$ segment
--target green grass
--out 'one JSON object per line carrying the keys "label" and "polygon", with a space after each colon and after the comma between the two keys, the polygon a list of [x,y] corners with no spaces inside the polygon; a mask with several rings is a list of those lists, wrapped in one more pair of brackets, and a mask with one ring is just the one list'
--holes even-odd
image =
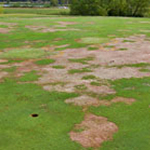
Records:
{"label": "green grass", "polygon": [[17,67],[15,66],[12,67],[3,69],[3,71],[9,72],[13,72],[16,71]]}
{"label": "green grass", "polygon": [[71,10],[65,9],[51,8],[5,8],[3,12],[5,14],[32,14],[47,15],[65,15],[69,14],[69,11]]}
{"label": "green grass", "polygon": [[53,59],[44,59],[34,62],[39,65],[47,65],[55,62],[55,60]]}
{"label": "green grass", "polygon": [[136,64],[131,64],[117,65],[113,65],[112,67],[122,68],[125,67],[135,67],[140,68],[140,67],[144,68],[150,66],[150,63],[138,63]]}
{"label": "green grass", "polygon": [[124,40],[123,42],[127,43],[126,42],[134,43],[136,41],[130,40]]}
{"label": "green grass", "polygon": [[[49,92],[45,91],[40,87],[36,85],[32,84],[18,84],[8,79],[6,82],[0,84],[0,108],[1,112],[0,119],[0,131],[1,135],[0,137],[1,141],[0,148],[2,150],[27,150],[34,149],[39,150],[44,149],[44,150],[48,149],[53,150],[62,150],[60,149],[69,150],[71,147],[71,150],[86,150],[74,142],[71,141],[69,137],[68,132],[73,128],[74,124],[79,123],[83,118],[83,113],[79,107],[71,106],[64,103],[64,99],[75,97],[78,95],[74,93],[67,94],[69,93],[65,93]],[[35,114],[33,113],[40,115],[35,118],[31,117],[31,114]]]}
{"label": "green grass", "polygon": [[54,68],[57,69],[64,69],[66,67],[61,65],[60,65],[51,66]]}
{"label": "green grass", "polygon": [[0,58],[13,59],[19,59],[17,58],[21,59],[24,59],[37,58],[43,57],[51,54],[49,53],[51,52],[47,52],[41,49],[36,49],[30,48],[32,49],[17,49],[6,51],[5,51],[1,54]]}
{"label": "green grass", "polygon": [[[114,38],[108,36],[116,34],[116,37],[127,37],[136,34],[140,34],[140,30],[144,29],[149,31],[149,24],[140,24],[139,22],[144,20],[146,21],[149,19],[137,18],[125,18],[123,19],[119,17],[118,18],[112,17],[81,17],[69,16],[71,17],[63,16],[49,16],[45,15],[27,14],[11,14],[13,13],[1,15],[0,16],[1,23],[2,22],[17,23],[16,27],[8,34],[0,34],[0,50],[7,48],[14,48],[14,50],[19,47],[31,45],[31,49],[34,51],[48,45],[53,45],[57,46],[69,44],[68,48],[77,48],[86,47],[92,45],[96,47],[98,43],[99,44],[108,42]],[[40,26],[44,26],[52,29],[56,25],[60,25],[59,23],[60,21],[69,22],[76,22],[76,24],[67,26],[70,28],[80,29],[77,31],[62,31],[64,32],[58,31],[53,33],[51,32],[41,33],[43,32],[35,32],[29,29],[25,28],[26,25]],[[132,29],[128,32],[122,33],[117,30],[122,29],[128,29]],[[36,9],[21,9],[23,11],[36,11]],[[9,10],[16,11],[20,12],[20,9],[9,9]],[[41,9],[41,11],[51,11],[51,9]],[[133,24],[128,24],[129,21],[138,22]],[[88,24],[89,20],[95,24]],[[63,40],[54,40],[63,37]],[[145,33],[149,38],[150,33]],[[29,43],[25,43],[25,41],[29,41]],[[20,50],[26,51],[24,48]]]}
{"label": "green grass", "polygon": [[83,68],[81,69],[72,69],[68,71],[69,74],[82,73],[88,72],[92,72],[92,70],[88,68]]}
{"label": "green grass", "polygon": [[32,72],[28,72],[23,75],[19,80],[19,81],[23,82],[34,81],[39,80],[37,79],[41,76],[37,75],[37,72],[35,71],[30,71]]}
{"label": "green grass", "polygon": [[96,86],[100,86],[103,85],[99,82],[92,82],[89,84]]}
{"label": "green grass", "polygon": [[75,89],[80,91],[85,90],[88,88],[83,84],[80,85],[76,85],[75,88]]}
{"label": "green grass", "polygon": [[150,69],[142,68],[144,69],[140,69],[141,72],[150,72]]}
{"label": "green grass", "polygon": [[8,28],[8,26],[6,25],[0,25],[0,28]]}
{"label": "green grass", "polygon": [[97,79],[97,77],[93,75],[85,75],[87,76],[83,76],[82,79],[84,80]]}
{"label": "green grass", "polygon": [[62,82],[58,81],[58,82],[49,83],[49,85],[55,85],[53,86],[58,85],[65,86],[66,84],[66,82]]}
{"label": "green grass", "polygon": [[121,48],[119,49],[120,51],[129,50],[127,48]]}
{"label": "green grass", "polygon": [[88,47],[88,50],[91,51],[98,50],[98,47]]}
{"label": "green grass", "polygon": [[1,62],[0,64],[7,64],[16,63],[20,63],[24,61],[25,60],[17,59],[9,59],[8,62]]}
{"label": "green grass", "polygon": [[84,64],[88,64],[88,61],[91,61],[95,58],[93,57],[87,57],[87,58],[73,59],[69,59],[70,62],[72,62]]}

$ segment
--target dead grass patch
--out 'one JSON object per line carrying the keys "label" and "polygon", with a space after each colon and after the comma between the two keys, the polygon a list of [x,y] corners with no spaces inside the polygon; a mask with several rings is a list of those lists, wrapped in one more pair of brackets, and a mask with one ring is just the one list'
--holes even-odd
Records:
{"label": "dead grass patch", "polygon": [[134,101],[135,103],[135,99],[131,98],[117,97],[111,100],[112,103],[117,103],[122,102],[126,104],[131,105]]}
{"label": "dead grass patch", "polygon": [[89,84],[86,84],[86,86],[88,89],[88,91],[93,92],[99,94],[107,95],[108,94],[115,94],[116,92],[116,91],[105,85],[97,86]]}
{"label": "dead grass patch", "polygon": [[99,104],[99,100],[96,99],[88,96],[86,95],[85,95],[71,99],[69,99],[65,100],[65,103],[69,104],[73,104],[77,106],[92,106],[93,105],[94,106]]}
{"label": "dead grass patch", "polygon": [[0,28],[0,33],[5,34],[9,33],[10,31],[10,29],[6,28]]}
{"label": "dead grass patch", "polygon": [[7,76],[8,74],[8,72],[0,71],[0,79],[1,79]]}
{"label": "dead grass patch", "polygon": [[0,25],[5,25],[9,27],[14,26],[18,25],[16,24],[18,23],[12,23],[0,22]]}
{"label": "dead grass patch", "polygon": [[70,104],[72,104],[78,106],[84,106],[82,107],[87,106],[93,106],[97,107],[100,106],[109,106],[113,104],[114,103],[124,103],[128,105],[131,105],[134,101],[135,103],[135,99],[131,98],[117,97],[116,97],[110,101],[106,100],[99,100],[96,98],[91,97],[86,95],[83,95],[81,96],[69,99],[66,100],[65,103]]}
{"label": "dead grass patch", "polygon": [[61,25],[66,27],[68,25],[74,25],[78,23],[76,22],[68,22],[64,21],[66,22],[62,21],[57,22]]}
{"label": "dead grass patch", "polygon": [[131,78],[133,77],[140,78],[148,76],[150,76],[150,72],[142,72],[138,69],[140,68],[129,67],[115,68],[117,67],[108,68],[100,67],[102,68],[97,68],[93,70],[92,74],[102,79],[109,79],[114,80],[124,78]]}
{"label": "dead grass patch", "polygon": [[0,63],[5,63],[9,61],[5,59],[0,59]]}
{"label": "dead grass patch", "polygon": [[70,134],[70,139],[71,137],[72,141],[75,141],[81,144],[82,146],[87,148],[92,147],[97,148],[95,147],[100,147],[103,142],[105,141],[112,140],[113,138],[113,134],[117,132],[118,130],[118,128],[116,124],[112,122],[109,122],[107,118],[101,116],[97,116],[92,114],[89,114],[85,115],[84,121],[83,121],[79,124],[75,125],[75,129],[78,130],[82,129],[81,130],[83,131],[79,132],[71,131]]}
{"label": "dead grass patch", "polygon": [[[110,88],[109,84],[102,83],[97,80],[100,79],[109,79],[114,80],[124,78],[129,78],[133,77],[140,78],[150,76],[150,72],[142,72],[138,69],[142,69],[140,67],[136,67],[124,66],[123,65],[131,64],[144,63],[150,63],[150,58],[149,60],[150,52],[150,46],[149,48],[150,42],[145,40],[144,34],[139,36],[132,36],[128,38],[117,38],[106,45],[114,45],[118,49],[123,47],[129,49],[125,51],[117,51],[119,50],[113,51],[100,50],[94,51],[88,51],[87,48],[71,49],[67,49],[60,52],[55,52],[58,54],[49,57],[52,59],[54,59],[57,61],[52,65],[46,67],[40,68],[40,72],[44,72],[36,83],[41,84],[47,84],[53,82],[67,82],[66,86],[56,85],[48,85],[43,88],[49,91],[52,90],[63,91],[76,92],[75,86],[84,85],[88,88],[81,91],[84,92],[91,92],[99,94],[113,94],[116,92]],[[87,63],[89,64],[69,63],[68,58],[75,59],[86,58],[91,56],[95,58]],[[91,74],[96,77],[94,84],[90,85],[93,80],[83,80],[82,78]],[[137,41],[133,43],[125,43],[122,41],[126,39]],[[51,67],[53,66],[58,66],[60,65],[66,67],[63,69],[57,69]],[[81,68],[86,68],[91,69],[92,72],[83,72]],[[52,47],[48,46],[43,49],[48,50],[53,50],[57,46]],[[90,67],[95,64],[99,64],[99,67]],[[68,74],[69,69],[70,70],[75,71],[71,74]],[[78,74],[74,73],[76,71],[81,71]],[[69,45],[61,45],[62,48]],[[124,67],[119,68],[118,65],[122,65]],[[101,85],[96,86],[95,83],[99,83]]]}

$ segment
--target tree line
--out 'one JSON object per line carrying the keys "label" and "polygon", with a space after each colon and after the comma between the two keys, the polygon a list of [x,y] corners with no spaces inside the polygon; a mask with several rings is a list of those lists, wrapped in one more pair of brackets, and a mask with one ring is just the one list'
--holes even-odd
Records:
{"label": "tree line", "polygon": [[145,16],[145,14],[149,12],[150,8],[150,0],[72,0],[71,7],[71,14],[76,15],[92,15],[109,16],[130,16],[141,17]]}

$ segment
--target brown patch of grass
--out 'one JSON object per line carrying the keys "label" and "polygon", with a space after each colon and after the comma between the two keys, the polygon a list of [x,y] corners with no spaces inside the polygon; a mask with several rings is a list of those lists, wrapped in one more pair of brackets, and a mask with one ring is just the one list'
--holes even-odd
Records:
{"label": "brown patch of grass", "polygon": [[89,106],[94,105],[94,106],[99,104],[99,100],[96,99],[85,95],[71,99],[68,99],[64,102],[68,104],[73,104],[77,106]]}
{"label": "brown patch of grass", "polygon": [[57,22],[59,23],[59,24],[64,26],[77,24],[77,22],[68,22],[64,21],[66,22],[62,21]]}
{"label": "brown patch of grass", "polygon": [[117,103],[122,102],[126,104],[131,105],[134,101],[135,103],[135,99],[131,98],[117,97],[112,100],[110,101],[113,103]]}
{"label": "brown patch of grass", "polygon": [[80,124],[75,125],[75,129],[78,130],[82,129],[81,132],[77,132],[73,131],[70,132],[70,138],[74,141],[78,142],[79,143],[84,147],[89,148],[87,147],[92,147],[97,148],[95,147],[100,147],[103,142],[105,141],[112,140],[113,136],[113,134],[117,132],[118,130],[118,128],[115,123],[111,122],[108,121],[107,118],[99,116],[96,116],[92,114],[89,114],[85,115],[84,121],[80,122],[82,123]]}
{"label": "brown patch of grass", "polygon": [[6,28],[0,28],[0,33],[4,34],[8,34],[6,33],[10,32],[10,29]]}
{"label": "brown patch of grass", "polygon": [[0,25],[5,25],[9,27],[14,26],[18,25],[16,24],[18,23],[12,23],[0,22]]}
{"label": "brown patch of grass", "polygon": [[124,103],[128,105],[131,105],[134,101],[135,103],[135,99],[131,98],[117,97],[116,97],[110,101],[106,100],[98,100],[97,98],[93,98],[89,96],[85,95],[81,95],[83,96],[75,97],[77,98],[67,99],[65,102],[69,104],[73,104],[77,106],[96,106],[94,107],[103,106],[109,106],[113,104],[114,103]]}
{"label": "brown patch of grass", "polygon": [[7,76],[8,74],[8,73],[3,71],[1,72],[0,73],[0,79],[1,79]]}
{"label": "brown patch of grass", "polygon": [[0,59],[0,63],[5,63],[9,61],[5,59]]}
{"label": "brown patch of grass", "polygon": [[111,94],[115,94],[116,92],[116,91],[112,89],[108,86],[104,85],[99,86],[87,84],[86,87],[87,85],[88,90],[98,94],[103,94],[104,95]]}

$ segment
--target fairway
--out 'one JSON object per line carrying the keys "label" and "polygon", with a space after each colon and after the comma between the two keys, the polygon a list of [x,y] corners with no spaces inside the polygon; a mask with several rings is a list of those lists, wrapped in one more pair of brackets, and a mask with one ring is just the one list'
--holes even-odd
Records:
{"label": "fairway", "polygon": [[0,150],[150,150],[150,85],[150,18],[109,17],[56,16],[43,14],[11,14],[6,10],[8,14],[0,14]]}

